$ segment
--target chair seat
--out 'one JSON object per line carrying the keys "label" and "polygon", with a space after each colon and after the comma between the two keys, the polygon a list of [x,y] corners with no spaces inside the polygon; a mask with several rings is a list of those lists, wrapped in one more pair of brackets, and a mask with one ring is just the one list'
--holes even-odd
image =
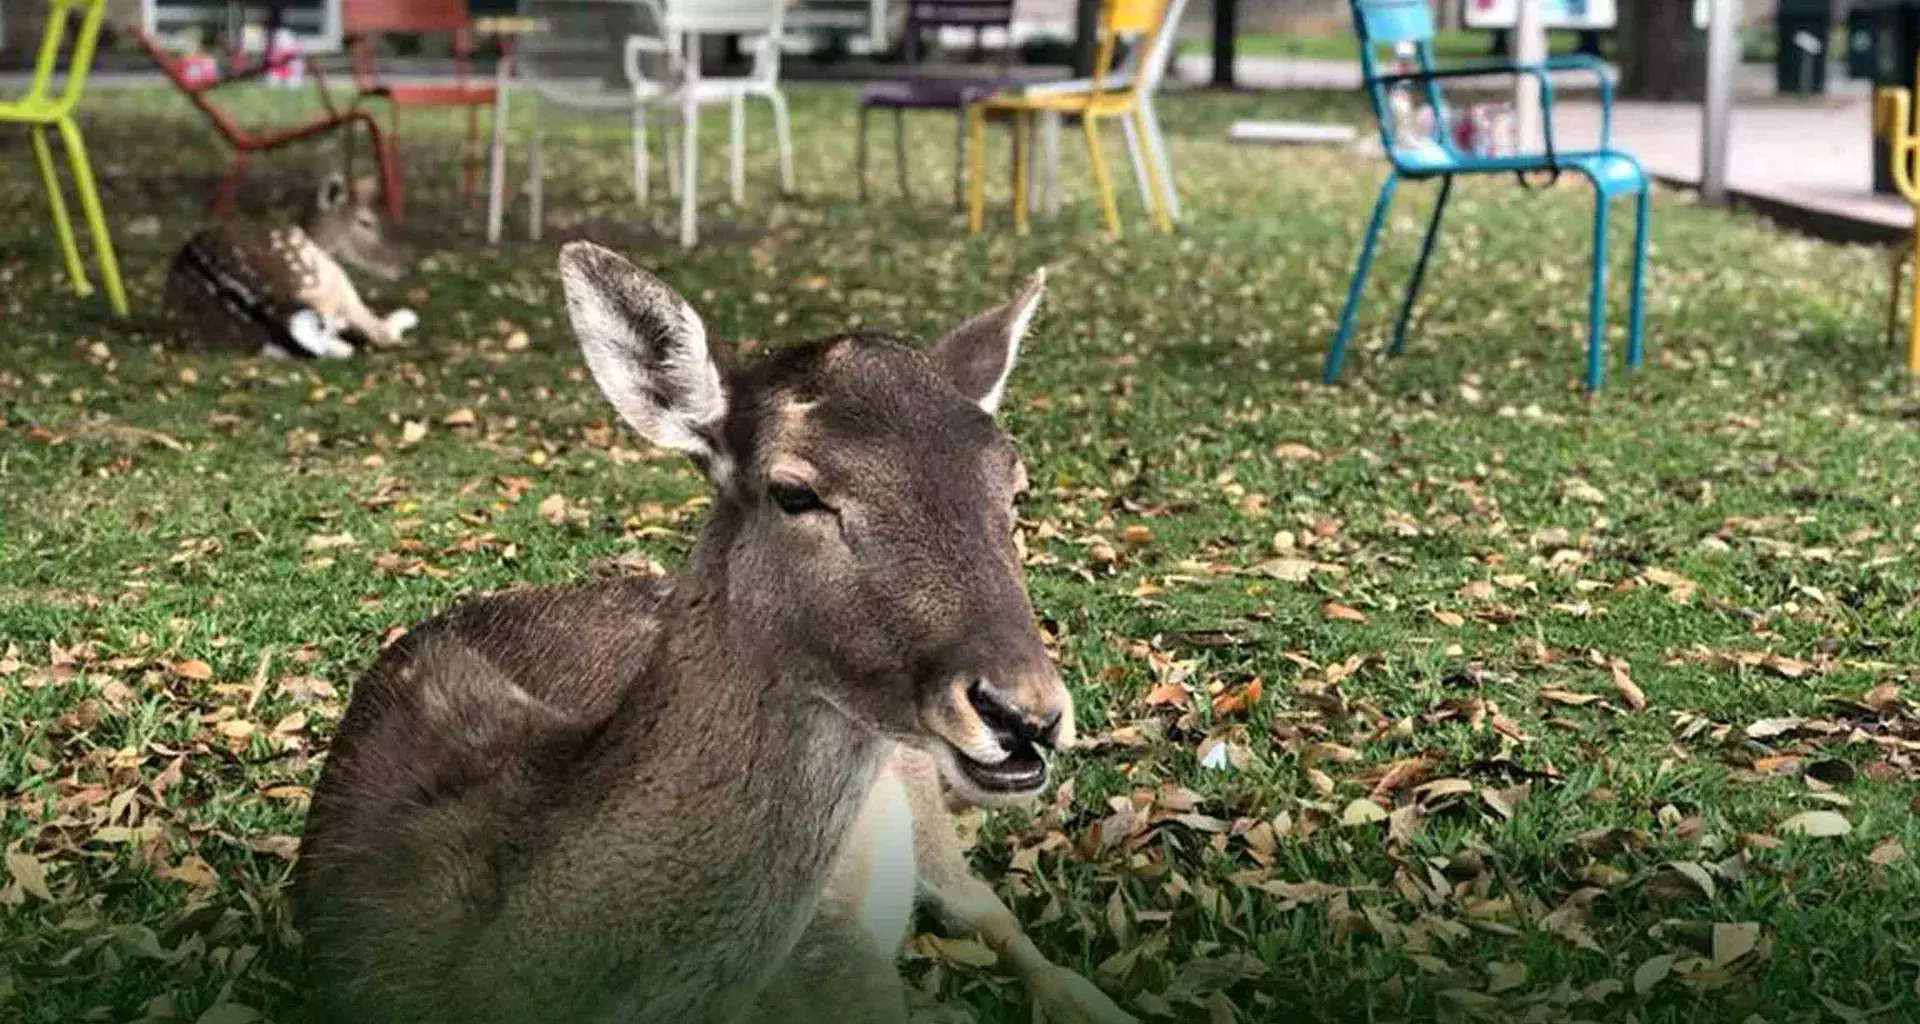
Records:
{"label": "chair seat", "polygon": [[1044,93],[1033,95],[1014,93],[1002,93],[983,101],[987,110],[1048,112],[1098,117],[1112,117],[1130,113],[1136,106],[1131,93],[1104,93],[1096,97],[1089,93]]}
{"label": "chair seat", "polygon": [[383,99],[397,106],[468,106],[489,105],[495,102],[497,89],[490,82],[462,86],[383,86],[364,91],[363,95]]}
{"label": "chair seat", "polygon": [[[1456,157],[1437,144],[1397,147],[1393,158],[1407,175],[1423,177],[1451,174],[1480,174],[1545,171],[1552,168],[1544,154],[1534,153],[1495,157]],[[1647,188],[1647,176],[1637,160],[1629,154],[1612,150],[1557,152],[1555,159],[1560,169],[1582,174],[1605,196],[1637,194]]]}
{"label": "chair seat", "polygon": [[861,106],[897,109],[959,109],[976,100],[994,93],[1005,87],[1003,82],[955,77],[947,78],[932,77],[887,81],[872,84],[862,93]]}

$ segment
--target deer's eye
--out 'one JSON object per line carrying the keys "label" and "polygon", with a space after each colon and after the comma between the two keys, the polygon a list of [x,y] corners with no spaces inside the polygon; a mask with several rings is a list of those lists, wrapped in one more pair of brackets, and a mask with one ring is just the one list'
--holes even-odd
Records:
{"label": "deer's eye", "polygon": [[828,511],[827,507],[813,490],[802,485],[786,483],[775,483],[769,486],[769,497],[784,514],[796,516],[815,512]]}

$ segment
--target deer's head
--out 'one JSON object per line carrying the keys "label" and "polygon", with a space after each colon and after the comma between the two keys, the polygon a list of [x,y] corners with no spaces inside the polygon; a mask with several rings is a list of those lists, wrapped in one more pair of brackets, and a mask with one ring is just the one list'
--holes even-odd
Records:
{"label": "deer's head", "polygon": [[1042,295],[1039,274],[1012,301],[968,320],[926,351],[873,336],[844,336],[781,350],[740,368],[717,359],[699,315],[669,287],[610,251],[579,241],[562,249],[561,268],[570,316],[592,374],[617,413],[653,443],[686,452],[703,466],[716,491],[715,505],[691,569],[697,586],[723,604],[734,653],[761,672],[804,681],[819,699],[875,733],[931,751],[958,792],[975,801],[1019,800],[1038,794],[1046,780],[1045,752],[1073,739],[1072,701],[1036,631],[1014,542],[1015,499],[1026,483],[1015,447],[994,419],[1017,349]]}
{"label": "deer's head", "polygon": [[412,261],[411,253],[388,236],[385,221],[377,205],[377,185],[372,179],[360,179],[350,188],[343,175],[334,172],[324,179],[305,218],[304,229],[318,246],[341,261],[385,281],[396,281],[405,274]]}

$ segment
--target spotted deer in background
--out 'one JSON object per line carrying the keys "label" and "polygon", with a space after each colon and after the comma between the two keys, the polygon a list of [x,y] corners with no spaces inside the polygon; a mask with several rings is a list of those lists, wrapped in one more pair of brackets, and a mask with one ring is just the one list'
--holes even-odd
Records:
{"label": "spotted deer in background", "polygon": [[342,262],[384,281],[398,280],[411,262],[400,246],[390,239],[374,201],[376,191],[371,181],[358,182],[351,191],[342,175],[332,174],[322,182],[300,225],[271,226],[237,221],[219,223],[194,235],[175,256],[166,287],[171,332],[182,347],[262,353],[277,357],[346,358],[356,353],[355,340],[381,346],[399,344],[418,321],[413,311],[401,308],[381,317],[367,309]]}

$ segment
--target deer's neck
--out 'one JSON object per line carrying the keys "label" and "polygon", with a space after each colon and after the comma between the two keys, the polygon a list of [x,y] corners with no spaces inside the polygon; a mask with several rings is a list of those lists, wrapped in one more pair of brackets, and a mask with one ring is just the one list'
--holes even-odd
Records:
{"label": "deer's neck", "polygon": [[584,791],[601,793],[589,827],[575,830],[553,881],[593,899],[585,926],[629,935],[628,950],[707,950],[709,954],[608,966],[644,1004],[624,1007],[648,1020],[674,1011],[674,992],[740,992],[749,996],[783,959],[812,915],[844,836],[874,782],[883,741],[818,698],[812,682],[755,653],[767,640],[730,616],[724,578],[696,568],[661,609],[661,648],[600,740]]}

